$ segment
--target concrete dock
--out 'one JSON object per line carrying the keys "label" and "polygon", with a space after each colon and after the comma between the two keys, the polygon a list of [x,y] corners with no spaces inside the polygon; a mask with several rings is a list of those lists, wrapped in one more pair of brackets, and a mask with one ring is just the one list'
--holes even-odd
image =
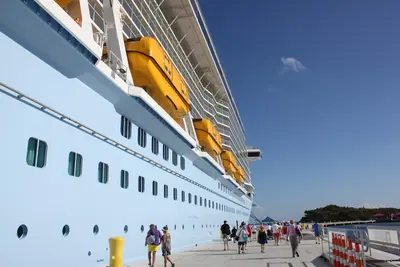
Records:
{"label": "concrete dock", "polygon": [[[205,266],[210,267],[241,267],[245,266],[252,267],[324,267],[332,266],[320,258],[322,250],[321,245],[317,245],[311,235],[305,236],[305,240],[301,241],[298,251],[301,256],[293,258],[290,245],[283,242],[278,246],[273,246],[273,241],[269,241],[265,249],[265,253],[260,253],[260,245],[255,241],[249,242],[245,254],[238,254],[237,244],[229,241],[230,251],[223,251],[223,242],[214,242],[209,244],[205,244],[188,250],[171,255],[171,258],[175,263],[177,267],[183,266],[188,267]],[[164,266],[163,257],[158,253],[155,267],[160,267]],[[148,262],[144,261],[128,266],[131,267],[148,267]]]}

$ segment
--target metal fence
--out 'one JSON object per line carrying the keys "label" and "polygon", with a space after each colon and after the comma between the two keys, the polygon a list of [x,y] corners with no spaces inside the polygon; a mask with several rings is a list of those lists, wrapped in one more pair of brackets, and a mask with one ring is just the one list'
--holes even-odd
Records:
{"label": "metal fence", "polygon": [[367,225],[353,225],[355,226],[339,227],[325,227],[324,232],[321,237],[322,239],[322,255],[332,263],[335,257],[333,253],[334,247],[335,247],[332,241],[333,234],[343,235],[346,240],[346,247],[349,240],[353,242],[353,244],[357,242],[360,244],[360,253],[364,267],[374,265],[370,262],[396,262],[400,263],[400,226],[389,226]]}

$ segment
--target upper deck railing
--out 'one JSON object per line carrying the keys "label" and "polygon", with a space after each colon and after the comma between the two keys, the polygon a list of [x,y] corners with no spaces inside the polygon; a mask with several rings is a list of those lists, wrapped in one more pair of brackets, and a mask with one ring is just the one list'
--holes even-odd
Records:
{"label": "upper deck railing", "polygon": [[[122,6],[122,13],[123,33],[127,38],[145,36],[151,36],[157,40],[169,56],[179,72],[185,80],[189,89],[193,115],[199,117],[208,117],[216,126],[222,137],[226,147],[228,146],[237,156],[238,161],[245,171],[248,177],[250,177],[250,173],[247,160],[242,156],[246,150],[244,134],[235,118],[236,114],[232,114],[232,108],[230,104],[224,101],[218,102],[210,91],[205,88],[202,83],[196,72],[197,66],[192,66],[180,43],[170,26],[160,8],[154,0],[119,0]],[[97,25],[98,20],[94,21]],[[99,6],[102,3],[98,2]]]}

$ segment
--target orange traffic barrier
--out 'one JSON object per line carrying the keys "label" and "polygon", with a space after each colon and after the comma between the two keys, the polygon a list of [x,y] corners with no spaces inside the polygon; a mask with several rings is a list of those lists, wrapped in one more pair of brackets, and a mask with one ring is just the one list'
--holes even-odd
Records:
{"label": "orange traffic barrier", "polygon": [[343,257],[343,266],[345,267],[349,267],[348,256],[348,251],[346,245],[346,239],[345,235],[342,235],[342,241]]}
{"label": "orange traffic barrier", "polygon": [[333,265],[334,267],[338,267],[337,260],[337,249],[336,234],[332,233],[332,241],[333,247],[333,251],[332,255],[333,253],[332,259],[333,257]]}
{"label": "orange traffic barrier", "polygon": [[356,267],[362,267],[363,265],[363,261],[361,255],[360,247],[360,243],[358,239],[356,239],[355,242],[355,252],[356,260],[355,258],[356,263]]}
{"label": "orange traffic barrier", "polygon": [[355,267],[355,260],[353,248],[353,243],[350,237],[348,237],[348,245],[347,249],[348,253],[349,267]]}
{"label": "orange traffic barrier", "polygon": [[340,252],[339,254],[340,260],[340,267],[344,267],[344,257],[343,242],[343,235],[339,235],[339,240],[338,240]]}

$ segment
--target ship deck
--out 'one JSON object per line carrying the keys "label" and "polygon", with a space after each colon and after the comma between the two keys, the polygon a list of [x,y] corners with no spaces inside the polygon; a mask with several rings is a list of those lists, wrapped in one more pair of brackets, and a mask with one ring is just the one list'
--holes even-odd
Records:
{"label": "ship deck", "polygon": [[[194,267],[195,266],[221,267],[225,266],[234,267],[244,266],[259,267],[324,267],[332,266],[320,257],[322,252],[321,245],[316,245],[312,235],[305,235],[304,239],[299,246],[298,251],[301,257],[292,258],[290,245],[283,242],[280,246],[274,246],[273,241],[269,241],[265,249],[265,253],[260,253],[260,247],[255,240],[248,244],[248,249],[245,254],[237,254],[237,244],[230,243],[230,251],[223,251],[223,246],[222,242],[214,242],[210,244],[206,244],[171,255],[171,259],[176,263],[176,266]],[[130,267],[148,267],[147,261],[143,261],[132,265],[127,265]],[[164,266],[163,259],[158,253],[155,267]]]}

